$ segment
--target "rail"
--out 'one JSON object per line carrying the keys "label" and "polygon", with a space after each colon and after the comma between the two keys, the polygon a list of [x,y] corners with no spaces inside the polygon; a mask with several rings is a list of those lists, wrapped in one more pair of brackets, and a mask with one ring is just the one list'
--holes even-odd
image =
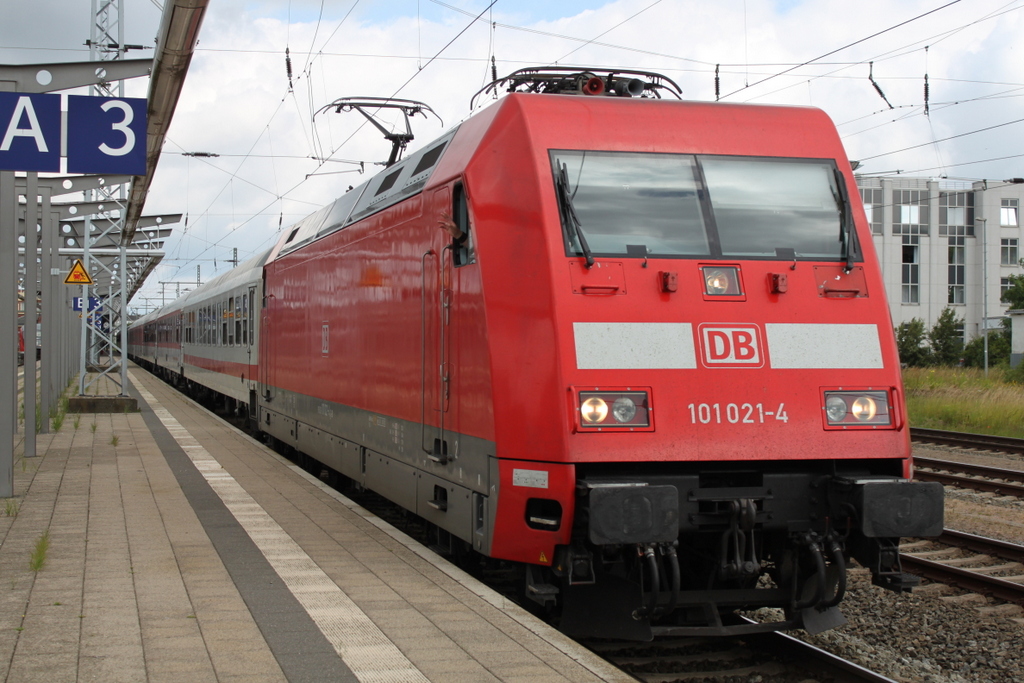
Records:
{"label": "rail", "polygon": [[[1015,604],[1024,605],[1024,584],[972,570],[916,556],[912,553],[900,553],[901,563],[905,570],[937,582],[956,586],[964,590],[990,596]],[[1024,546],[947,529],[934,541],[943,544],[963,548],[985,555],[1015,562],[1024,561]]]}
{"label": "rail", "polygon": [[1024,454],[1024,439],[1009,437],[919,428],[911,428],[910,433],[913,441],[921,443],[930,443],[965,448],[996,450],[1011,453]]}
{"label": "rail", "polygon": [[[914,458],[915,469],[914,478],[920,481],[933,481],[958,487],[1024,498],[1024,471],[991,467],[959,462],[919,457]],[[934,471],[922,471],[922,467]],[[985,477],[980,479],[975,477]]]}

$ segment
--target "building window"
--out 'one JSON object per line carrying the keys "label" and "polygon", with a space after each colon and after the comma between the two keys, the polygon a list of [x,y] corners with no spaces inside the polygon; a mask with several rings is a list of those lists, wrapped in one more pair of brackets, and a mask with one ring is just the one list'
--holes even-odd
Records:
{"label": "building window", "polygon": [[1010,278],[1000,278],[1000,295],[1001,297],[1007,293],[1012,287],[1013,284]]}
{"label": "building window", "polygon": [[1010,199],[1005,198],[1001,200],[1000,219],[1000,225],[1010,227],[1016,227],[1019,225],[1018,220],[1018,199],[1014,198]]}
{"label": "building window", "polygon": [[928,235],[929,212],[927,203],[928,197],[927,191],[909,190],[893,190],[893,235]]}
{"label": "building window", "polygon": [[920,255],[919,236],[903,236],[902,259],[902,304],[919,304],[919,281]]}
{"label": "building window", "polygon": [[939,204],[939,233],[942,237],[946,235],[955,236],[974,236],[974,194],[970,192],[941,192]]}
{"label": "building window", "polygon": [[949,242],[948,253],[948,304],[965,304],[965,254],[964,237],[953,237],[948,238]]}
{"label": "building window", "polygon": [[1005,238],[1001,240],[1001,265],[1014,266],[1018,265],[1018,238]]}
{"label": "building window", "polygon": [[872,234],[877,235],[883,234],[883,190],[879,188],[864,188],[860,190],[868,222],[871,227]]}

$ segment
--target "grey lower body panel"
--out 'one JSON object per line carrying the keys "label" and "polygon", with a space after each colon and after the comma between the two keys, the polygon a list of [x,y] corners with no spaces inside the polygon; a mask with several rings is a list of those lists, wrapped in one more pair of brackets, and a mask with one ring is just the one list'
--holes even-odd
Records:
{"label": "grey lower body panel", "polygon": [[448,449],[444,458],[438,458],[422,447],[439,430],[417,423],[274,388],[271,401],[259,400],[258,412],[259,428],[279,441],[307,455],[430,522],[486,554],[490,551],[498,487],[494,442],[450,431],[443,434]]}

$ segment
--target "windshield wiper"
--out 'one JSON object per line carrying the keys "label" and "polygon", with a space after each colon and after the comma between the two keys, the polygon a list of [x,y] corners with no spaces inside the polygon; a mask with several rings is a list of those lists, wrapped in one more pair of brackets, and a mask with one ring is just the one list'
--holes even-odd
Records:
{"label": "windshield wiper", "polygon": [[595,261],[591,251],[581,228],[581,224],[575,211],[572,197],[569,191],[569,185],[567,173],[567,168],[565,164],[556,162],[558,167],[555,177],[558,202],[563,224],[568,233],[570,243],[575,239],[580,246],[586,261],[586,268],[591,268]]}
{"label": "windshield wiper", "polygon": [[845,272],[850,272],[853,267],[854,250],[853,246],[855,234],[849,215],[849,206],[846,197],[844,179],[838,168],[833,168],[834,174],[835,186],[830,188],[836,203],[840,218],[841,257],[845,262]]}

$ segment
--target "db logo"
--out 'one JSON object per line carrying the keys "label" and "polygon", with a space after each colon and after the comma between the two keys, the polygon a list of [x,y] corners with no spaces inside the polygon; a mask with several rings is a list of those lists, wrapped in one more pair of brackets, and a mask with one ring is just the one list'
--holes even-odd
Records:
{"label": "db logo", "polygon": [[711,367],[761,367],[764,361],[762,351],[759,328],[754,325],[705,324],[699,327],[702,347],[704,365]]}

